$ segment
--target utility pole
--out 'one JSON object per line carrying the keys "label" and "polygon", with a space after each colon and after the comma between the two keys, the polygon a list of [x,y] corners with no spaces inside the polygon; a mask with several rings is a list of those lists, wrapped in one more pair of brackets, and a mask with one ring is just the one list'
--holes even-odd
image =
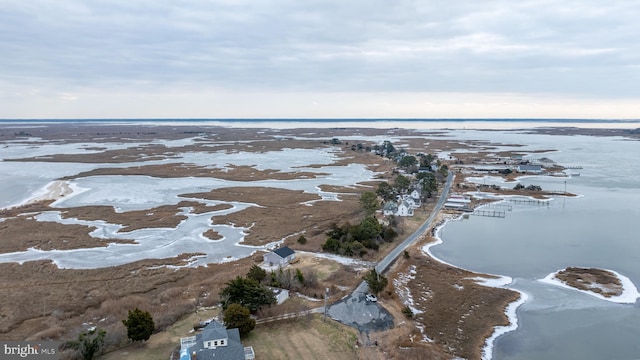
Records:
{"label": "utility pole", "polygon": [[329,289],[328,286],[325,290],[324,299],[324,316],[323,321],[325,321],[326,323],[327,311],[327,301],[329,293]]}

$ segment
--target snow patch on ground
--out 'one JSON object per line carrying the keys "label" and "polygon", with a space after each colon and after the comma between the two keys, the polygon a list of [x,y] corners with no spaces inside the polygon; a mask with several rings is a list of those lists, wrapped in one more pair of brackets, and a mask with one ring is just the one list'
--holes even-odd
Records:
{"label": "snow patch on ground", "polygon": [[[415,303],[413,297],[409,288],[408,284],[411,280],[415,279],[416,270],[416,266],[412,265],[409,269],[408,273],[399,273],[397,277],[393,280],[394,288],[396,289],[396,293],[401,300],[404,305],[409,307],[412,310],[413,314],[420,314],[424,312],[415,307]],[[428,296],[430,294],[427,292]]]}
{"label": "snow patch on ground", "polygon": [[311,297],[305,295],[300,293],[296,293],[296,297],[297,296],[306,300],[314,302],[319,302],[323,300]]}
{"label": "snow patch on ground", "polygon": [[342,256],[334,254],[324,253],[320,253],[300,251],[295,251],[299,254],[308,255],[312,257],[322,258],[337,262],[343,265],[351,266],[357,270],[367,270],[372,268],[375,264],[371,262],[356,259]]}
{"label": "snow patch on ground", "polygon": [[426,343],[430,343],[434,341],[428,337],[425,332],[425,326],[421,324],[416,324],[416,326],[420,331],[423,337],[421,341]]}

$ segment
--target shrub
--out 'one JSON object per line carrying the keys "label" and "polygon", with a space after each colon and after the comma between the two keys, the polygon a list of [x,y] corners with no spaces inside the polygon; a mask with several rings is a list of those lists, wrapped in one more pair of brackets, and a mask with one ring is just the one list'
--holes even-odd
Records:
{"label": "shrub", "polygon": [[127,319],[121,321],[127,328],[127,337],[133,341],[145,341],[149,339],[155,327],[155,324],[150,313],[136,308],[133,310],[129,310]]}
{"label": "shrub", "polygon": [[405,306],[402,310],[402,312],[406,318],[411,319],[413,318],[414,314],[410,307],[409,306]]}

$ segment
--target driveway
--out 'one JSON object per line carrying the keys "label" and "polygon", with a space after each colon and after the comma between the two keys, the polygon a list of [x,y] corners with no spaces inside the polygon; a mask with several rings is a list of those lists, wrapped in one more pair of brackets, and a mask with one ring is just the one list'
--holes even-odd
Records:
{"label": "driveway", "polygon": [[391,314],[378,303],[366,301],[364,292],[355,292],[329,306],[328,313],[329,317],[342,323],[356,328],[361,332],[368,333],[374,331],[381,331],[393,327],[393,318]]}

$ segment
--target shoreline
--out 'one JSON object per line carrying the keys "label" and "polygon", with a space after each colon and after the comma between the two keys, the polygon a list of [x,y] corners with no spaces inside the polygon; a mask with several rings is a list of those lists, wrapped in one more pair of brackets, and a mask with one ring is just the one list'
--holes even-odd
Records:
{"label": "shoreline", "polygon": [[[458,221],[463,218],[463,213],[458,216],[445,218],[433,230],[433,236],[436,240],[422,246],[421,250],[423,254],[443,264],[459,269],[475,273],[481,276],[472,279],[478,284],[484,286],[494,288],[503,288],[518,293],[520,298],[509,303],[503,310],[509,321],[509,325],[501,326],[494,326],[492,334],[485,338],[485,341],[480,354],[482,360],[491,360],[493,357],[493,347],[496,340],[501,336],[518,328],[518,324],[517,309],[529,299],[528,295],[522,291],[509,288],[506,286],[513,283],[513,279],[509,276],[479,273],[447,262],[435,256],[431,251],[432,247],[443,244],[444,242],[439,235],[440,231],[451,221]],[[483,275],[488,277],[482,277]]]}
{"label": "shoreline", "polygon": [[[501,336],[507,333],[517,330],[518,324],[517,309],[528,301],[529,295],[522,291],[517,289],[507,287],[514,282],[510,276],[483,273],[479,273],[445,261],[437,257],[431,252],[431,248],[444,243],[439,233],[449,222],[462,220],[464,216],[462,213],[455,216],[451,215],[445,215],[440,223],[432,231],[432,235],[436,240],[422,246],[421,250],[424,254],[438,262],[452,267],[486,276],[473,279],[477,284],[493,288],[503,288],[518,293],[520,298],[508,304],[504,309],[504,313],[507,317],[509,321],[509,325],[503,326],[494,326],[492,334],[485,339],[485,344],[482,349],[480,357],[484,360],[491,360],[493,357],[493,349],[495,341]],[[464,192],[475,198],[483,200],[492,200],[488,203],[477,205],[474,210],[496,203],[504,202],[511,198],[517,197],[548,202],[554,201],[557,196],[564,196],[559,194],[542,199],[538,199],[532,196],[526,195],[503,194],[490,192],[476,191]],[[613,271],[621,280],[626,285],[625,279],[630,283],[639,298],[640,295],[631,281],[627,278]],[[528,177],[536,177],[536,175],[524,175]],[[573,197],[581,197],[584,195],[578,194]]]}
{"label": "shoreline", "polygon": [[6,209],[30,205],[43,201],[53,201],[53,202],[70,195],[74,193],[76,189],[66,180],[54,180],[49,183],[32,194],[32,196],[18,203],[6,207]]}
{"label": "shoreline", "polygon": [[539,282],[572,290],[587,294],[602,300],[614,303],[623,304],[635,304],[638,298],[640,298],[640,292],[629,278],[613,270],[607,269],[602,269],[612,273],[622,282],[623,293],[617,296],[607,297],[597,293],[576,288],[567,284],[556,277],[557,274],[565,269],[561,269],[550,274],[545,277],[537,280]]}

